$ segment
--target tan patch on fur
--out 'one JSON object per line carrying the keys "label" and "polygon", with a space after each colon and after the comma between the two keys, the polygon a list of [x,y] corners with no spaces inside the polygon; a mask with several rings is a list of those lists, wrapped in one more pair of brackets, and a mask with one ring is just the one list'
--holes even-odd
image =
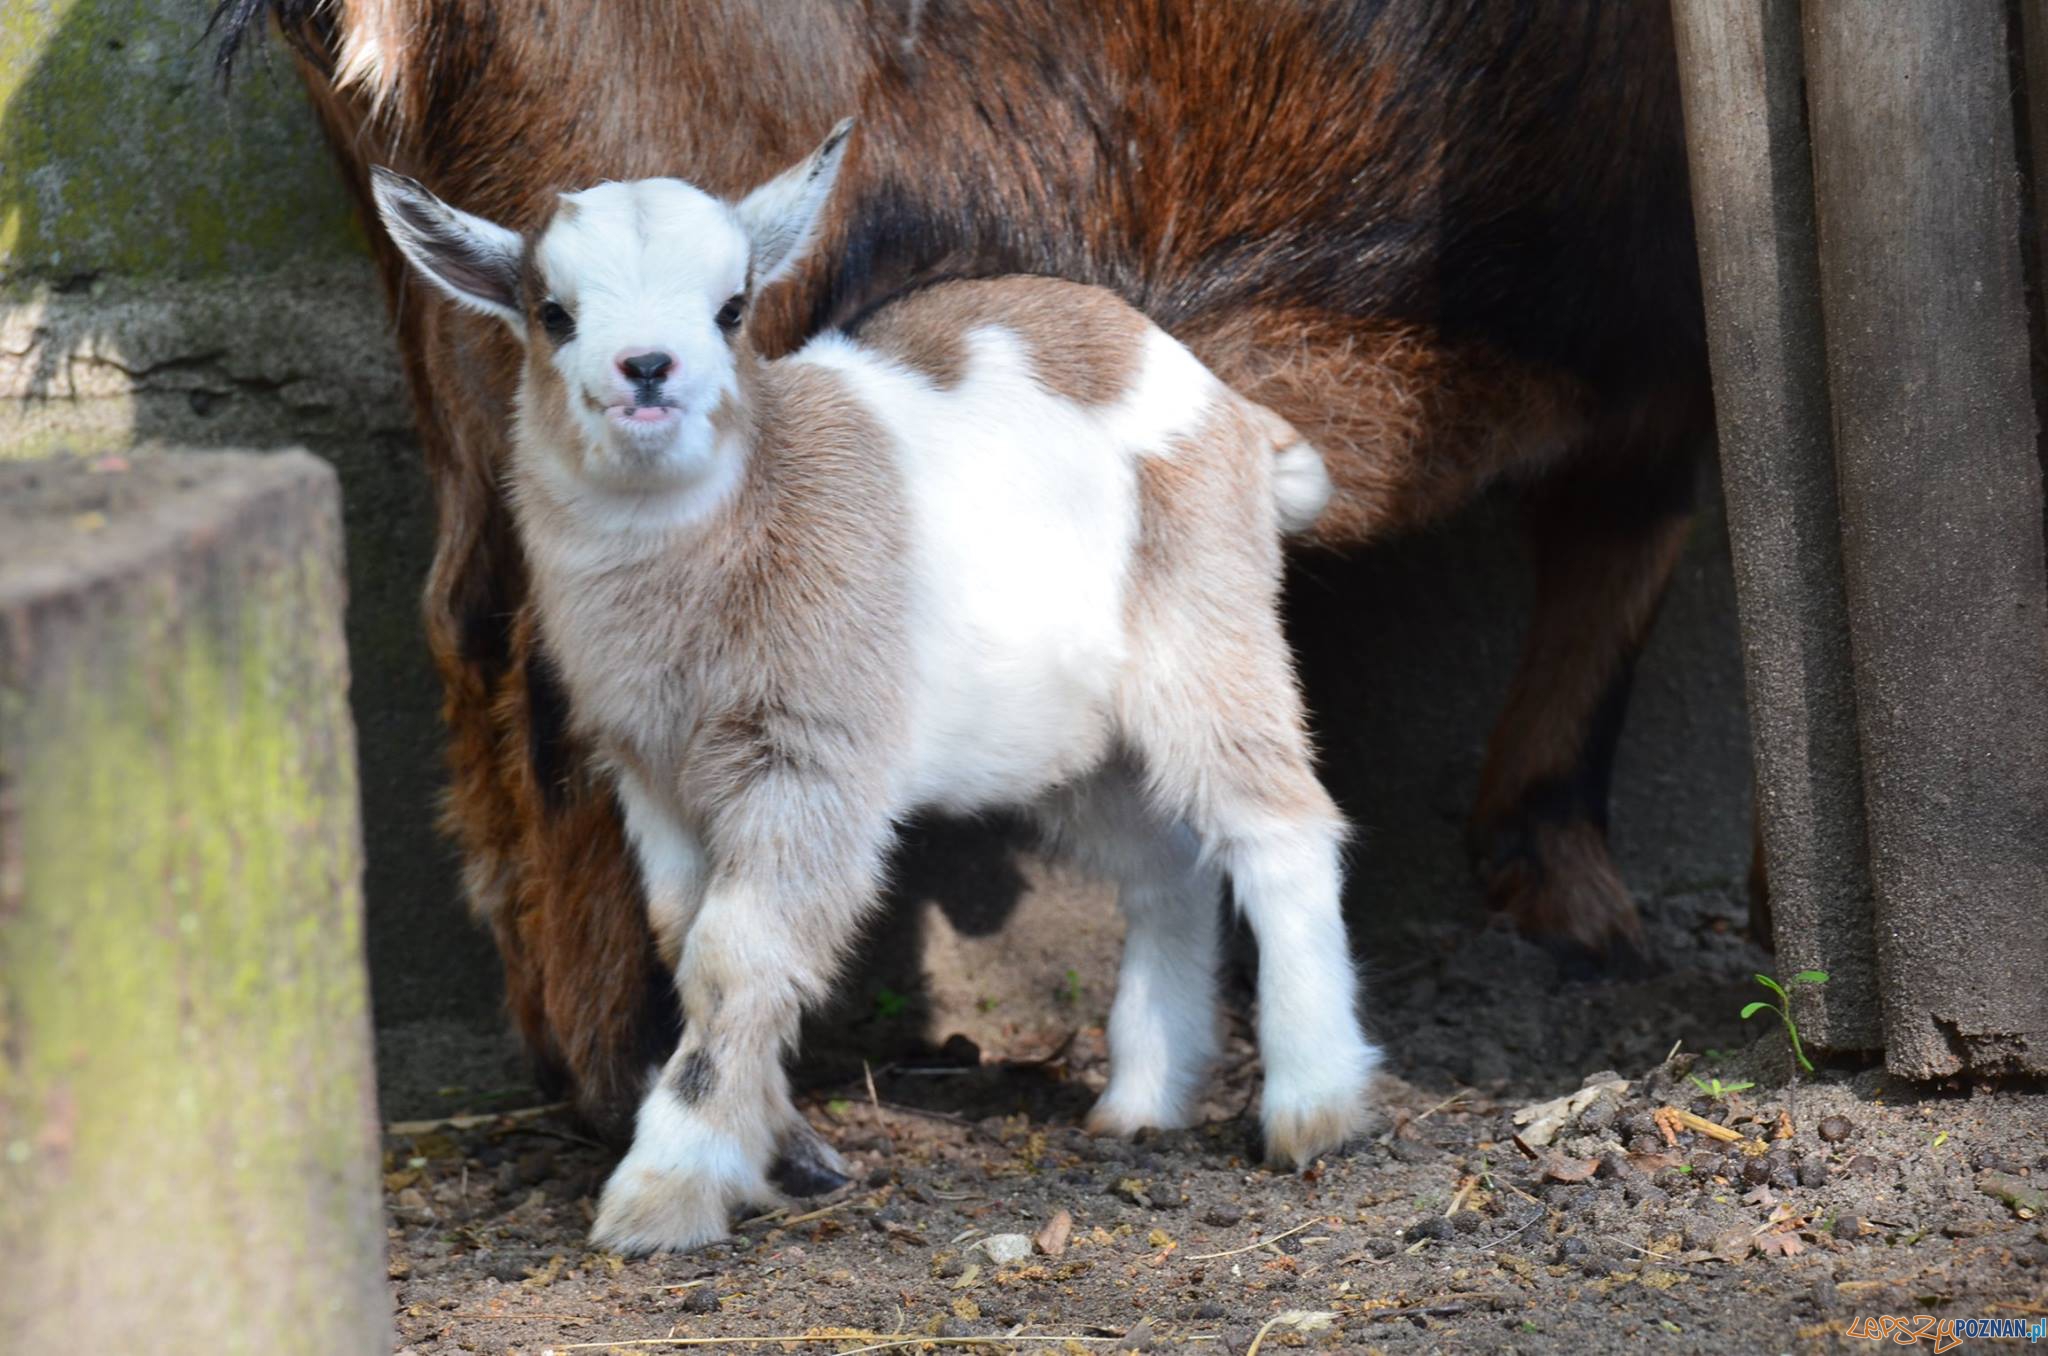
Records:
{"label": "tan patch on fur", "polygon": [[1015,334],[1026,348],[1035,378],[1050,392],[1081,405],[1113,404],[1131,388],[1143,357],[1147,322],[1120,298],[1107,290],[1039,276],[937,283],[891,303],[859,326],[858,341],[917,371],[943,390],[956,386],[964,379],[968,354],[965,335],[980,328],[997,327]]}
{"label": "tan patch on fur", "polygon": [[1264,410],[1224,390],[1196,428],[1138,463],[1139,525],[1128,595],[1131,634],[1143,642],[1203,655],[1200,673],[1182,663],[1132,664],[1141,684],[1126,695],[1124,719],[1140,727],[1189,718],[1229,731],[1222,757],[1211,770],[1229,784],[1214,790],[1242,797],[1289,819],[1337,820],[1337,811],[1315,776],[1292,660],[1277,618],[1282,565],[1271,480],[1276,434],[1290,430]]}

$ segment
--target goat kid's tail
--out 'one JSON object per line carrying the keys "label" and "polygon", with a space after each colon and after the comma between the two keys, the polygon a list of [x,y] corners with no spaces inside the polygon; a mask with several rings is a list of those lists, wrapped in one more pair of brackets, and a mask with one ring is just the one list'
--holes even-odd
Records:
{"label": "goat kid's tail", "polygon": [[1249,400],[1243,402],[1254,425],[1266,435],[1274,457],[1271,482],[1281,531],[1286,535],[1299,535],[1313,526],[1328,504],[1334,490],[1321,454],[1286,420],[1267,407]]}

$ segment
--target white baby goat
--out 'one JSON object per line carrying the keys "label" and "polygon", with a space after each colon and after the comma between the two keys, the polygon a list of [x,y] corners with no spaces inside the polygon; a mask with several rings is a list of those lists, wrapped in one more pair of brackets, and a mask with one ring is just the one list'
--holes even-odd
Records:
{"label": "white baby goat", "polygon": [[546,649],[565,680],[573,723],[615,780],[660,945],[676,971],[686,1030],[640,1107],[633,1146],[606,1185],[593,1239],[625,1252],[688,1248],[725,1235],[733,1208],[774,1197],[766,1176],[779,1146],[833,1163],[794,1108],[781,1061],[877,899],[898,823],[915,811],[1029,807],[1059,847],[1119,884],[1129,932],[1109,1028],[1112,1071],[1089,1125],[1110,1134],[1188,1124],[1217,1041],[1214,1008],[1221,888],[1226,875],[1257,939],[1263,1140],[1273,1161],[1304,1165],[1358,1127],[1377,1052],[1364,1038],[1339,902],[1341,819],[1315,777],[1277,604],[1282,526],[1311,520],[1329,491],[1319,458],[1276,416],[1223,387],[1185,348],[1106,292],[1043,278],[933,285],[773,363],[754,354],[745,329],[749,302],[800,259],[838,172],[846,124],[811,158],[733,204],[672,179],[607,184],[561,197],[544,229],[530,238],[446,206],[416,182],[379,170],[374,190],[387,229],[410,262],[458,302],[504,320],[526,347],[510,481]]}

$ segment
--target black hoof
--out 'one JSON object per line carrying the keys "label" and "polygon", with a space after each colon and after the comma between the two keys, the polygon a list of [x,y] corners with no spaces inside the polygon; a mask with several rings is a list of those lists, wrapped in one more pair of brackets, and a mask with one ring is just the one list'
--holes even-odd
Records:
{"label": "black hoof", "polygon": [[844,1159],[806,1123],[799,1122],[781,1141],[776,1158],[769,1171],[770,1179],[778,1189],[790,1196],[809,1197],[826,1195],[850,1183],[852,1179]]}

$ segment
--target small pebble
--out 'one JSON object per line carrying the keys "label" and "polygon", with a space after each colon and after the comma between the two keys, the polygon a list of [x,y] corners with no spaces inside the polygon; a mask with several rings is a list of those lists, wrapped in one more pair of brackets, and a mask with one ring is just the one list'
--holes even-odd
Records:
{"label": "small pebble", "polygon": [[1822,1119],[1818,1127],[1818,1135],[1824,1142],[1839,1143],[1849,1138],[1855,1129],[1853,1123],[1846,1118],[1838,1115],[1832,1115]]}
{"label": "small pebble", "polygon": [[1435,1146],[1423,1141],[1395,1138],[1389,1147],[1389,1152],[1394,1159],[1404,1164],[1414,1165],[1431,1162],[1439,1156],[1439,1151]]}
{"label": "small pebble", "polygon": [[1724,1231],[1724,1227],[1720,1221],[1713,1217],[1695,1214],[1688,1217],[1682,1228],[1682,1241],[1689,1250],[1711,1250]]}
{"label": "small pebble", "polygon": [[1619,1117],[1619,1106],[1612,1097],[1600,1096],[1583,1109],[1577,1119],[1577,1127],[1581,1132],[1589,1134],[1602,1134],[1609,1130]]}
{"label": "small pebble", "polygon": [[1484,1220],[1478,1212],[1470,1210],[1461,1210],[1450,1216],[1450,1223],[1457,1232],[1469,1234],[1478,1231]]}
{"label": "small pebble", "polygon": [[683,1293],[681,1308],[686,1312],[694,1314],[705,1314],[717,1312],[719,1308],[718,1295],[712,1285],[703,1285]]}
{"label": "small pebble", "polygon": [[1559,1241],[1555,1255],[1557,1261],[1564,1262],[1576,1257],[1582,1257],[1590,1252],[1589,1246],[1583,1238],[1576,1236],[1569,1236]]}
{"label": "small pebble", "polygon": [[990,1235],[972,1246],[971,1250],[978,1250],[985,1254],[991,1262],[999,1266],[1024,1260],[1031,1255],[1032,1248],[1031,1239],[1022,1234],[1011,1233]]}
{"label": "small pebble", "polygon": [[1772,1172],[1772,1163],[1766,1158],[1745,1159],[1741,1173],[1741,1178],[1744,1183],[1751,1186],[1762,1186],[1769,1183]]}
{"label": "small pebble", "polygon": [[485,1274],[503,1282],[514,1283],[524,1280],[533,1264],[533,1259],[514,1255],[500,1255],[488,1259],[483,1268]]}
{"label": "small pebble", "polygon": [[1236,1225],[1243,1220],[1245,1213],[1241,1206],[1230,1203],[1219,1203],[1209,1207],[1202,1215],[1202,1222],[1215,1227],[1228,1227]]}
{"label": "small pebble", "polygon": [[1829,1173],[1826,1163],[1817,1156],[1801,1161],[1797,1171],[1797,1181],[1799,1186],[1811,1189],[1826,1186],[1829,1180]]}
{"label": "small pebble", "polygon": [[1951,1220],[1941,1226],[1941,1232],[1946,1236],[1952,1238],[1973,1238],[1999,1231],[2003,1226],[1997,1221],[1979,1218]]}
{"label": "small pebble", "polygon": [[1450,1239],[1454,1233],[1454,1226],[1444,1216],[1430,1215],[1409,1226],[1404,1235],[1412,1240],[1423,1238],[1442,1240]]}

